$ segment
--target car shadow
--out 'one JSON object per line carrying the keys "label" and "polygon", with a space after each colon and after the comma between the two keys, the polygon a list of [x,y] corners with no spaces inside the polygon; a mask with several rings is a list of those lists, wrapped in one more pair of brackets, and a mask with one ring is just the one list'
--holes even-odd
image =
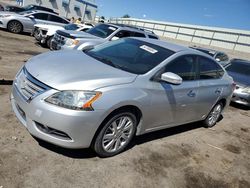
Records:
{"label": "car shadow", "polygon": [[230,105],[231,106],[235,108],[241,109],[242,110],[246,110],[246,111],[250,110],[250,107],[240,104],[233,102],[231,102]]}
{"label": "car shadow", "polygon": [[31,33],[26,32],[16,33],[12,33],[8,31],[8,30],[4,28],[0,28],[1,31],[3,31],[16,35],[14,34],[19,35],[24,35],[32,37],[31,34]]}
{"label": "car shadow", "polygon": [[[191,123],[178,126],[161,130],[145,134],[140,136],[136,136],[131,142],[130,144],[124,152],[138,145],[144,144],[144,143],[160,139],[167,137],[170,137],[179,134],[197,129],[203,127],[202,123],[200,122],[194,122],[196,123]],[[41,146],[49,150],[67,157],[78,159],[82,159],[89,158],[97,157],[97,155],[93,150],[89,148],[85,149],[73,149],[63,148],[59,146],[55,146],[55,145],[49,143],[34,137],[40,146]],[[219,121],[223,119],[222,115]]]}

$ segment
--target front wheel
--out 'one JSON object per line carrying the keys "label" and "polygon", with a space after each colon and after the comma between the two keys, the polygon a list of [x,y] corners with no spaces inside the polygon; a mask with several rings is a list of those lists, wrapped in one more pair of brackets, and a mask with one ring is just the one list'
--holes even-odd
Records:
{"label": "front wheel", "polygon": [[12,32],[13,33],[18,33],[22,32],[23,28],[22,24],[18,21],[14,20],[12,21],[10,21],[7,26],[8,31]]}
{"label": "front wheel", "polygon": [[46,42],[48,48],[52,47],[51,46],[51,42],[53,38],[53,36],[52,36],[48,38]]}
{"label": "front wheel", "polygon": [[130,112],[120,112],[115,115],[108,120],[99,132],[94,142],[93,148],[98,155],[102,157],[110,157],[115,155],[121,152],[125,149],[132,139],[135,133],[137,122],[137,120],[134,114]]}
{"label": "front wheel", "polygon": [[216,104],[210,112],[207,117],[203,122],[205,127],[209,128],[214,126],[216,124],[220,117],[224,106],[222,106],[224,105],[220,102]]}

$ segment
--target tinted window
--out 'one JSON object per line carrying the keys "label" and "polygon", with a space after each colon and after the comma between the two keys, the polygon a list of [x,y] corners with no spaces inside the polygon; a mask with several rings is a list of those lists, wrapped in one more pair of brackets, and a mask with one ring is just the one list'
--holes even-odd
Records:
{"label": "tinted window", "polygon": [[148,35],[149,38],[154,39],[159,39],[157,37],[152,35]]}
{"label": "tinted window", "polygon": [[250,76],[250,63],[246,63],[239,61],[232,61],[231,64],[225,69],[228,71],[241,74],[248,76]]}
{"label": "tinted window", "polygon": [[141,37],[145,38],[146,37],[145,34],[137,32],[134,32],[133,36],[134,34],[134,37]]}
{"label": "tinted window", "polygon": [[211,56],[212,57],[214,57],[215,53],[214,51],[211,51],[203,49],[197,48],[193,48],[207,54]]}
{"label": "tinted window", "polygon": [[57,16],[53,15],[49,15],[49,21],[60,23],[69,23],[67,21]]}
{"label": "tinted window", "polygon": [[180,57],[170,63],[166,65],[164,73],[165,72],[171,72],[176,74],[180,76],[184,81],[187,80],[195,80],[197,76],[196,75],[196,67],[195,56],[184,56]]}
{"label": "tinted window", "polygon": [[48,20],[48,14],[42,13],[36,13],[32,15],[36,18],[34,19],[47,20]]}
{"label": "tinted window", "polygon": [[223,69],[215,62],[213,60],[203,57],[199,57],[199,61],[200,75],[200,79],[213,79],[220,78],[224,73]]}
{"label": "tinted window", "polygon": [[120,31],[116,34],[115,35],[116,37],[121,38],[133,36],[133,33],[129,31],[123,30]]}
{"label": "tinted window", "polygon": [[87,31],[87,33],[89,33],[93,35],[97,36],[101,38],[106,38],[112,34],[113,32],[117,30],[117,28],[116,27],[104,24],[99,24],[101,25],[97,25],[97,26],[92,28]]}
{"label": "tinted window", "polygon": [[147,72],[156,66],[174,53],[173,51],[161,47],[153,44],[138,40],[130,38],[125,38],[118,40],[114,41],[100,45],[91,50],[84,52],[94,58],[104,63],[117,68],[131,73],[138,74],[143,74]]}

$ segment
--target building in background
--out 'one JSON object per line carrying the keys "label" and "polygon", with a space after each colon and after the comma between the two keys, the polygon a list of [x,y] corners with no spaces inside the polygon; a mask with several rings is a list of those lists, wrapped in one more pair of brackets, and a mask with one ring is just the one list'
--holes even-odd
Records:
{"label": "building in background", "polygon": [[23,0],[23,6],[33,4],[42,6],[47,7],[52,9],[60,15],[70,19],[70,18],[74,17],[76,19],[80,18],[84,21],[89,22],[94,22],[97,10],[97,5],[95,4],[95,0]]}

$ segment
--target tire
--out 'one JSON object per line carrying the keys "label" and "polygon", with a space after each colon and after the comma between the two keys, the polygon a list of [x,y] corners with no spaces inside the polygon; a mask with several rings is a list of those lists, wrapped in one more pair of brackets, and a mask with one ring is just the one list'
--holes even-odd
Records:
{"label": "tire", "polygon": [[50,48],[51,44],[51,39],[52,41],[53,36],[52,36],[48,38],[46,42],[47,47]]}
{"label": "tire", "polygon": [[221,103],[223,102],[218,102],[213,108],[208,115],[205,120],[203,120],[204,127],[209,128],[213,127],[218,121],[221,115],[222,109],[223,111],[224,105]]}
{"label": "tire", "polygon": [[14,21],[10,21],[7,26],[8,31],[13,32],[11,33],[16,33],[17,34],[22,32],[23,30],[23,26],[19,21],[13,20]]}
{"label": "tire", "polygon": [[97,135],[93,145],[92,148],[94,149],[98,156],[103,157],[110,157],[122,152],[128,145],[131,141],[135,133],[136,128],[137,124],[137,120],[134,114],[130,112],[121,112],[117,113],[108,120],[101,129]]}

